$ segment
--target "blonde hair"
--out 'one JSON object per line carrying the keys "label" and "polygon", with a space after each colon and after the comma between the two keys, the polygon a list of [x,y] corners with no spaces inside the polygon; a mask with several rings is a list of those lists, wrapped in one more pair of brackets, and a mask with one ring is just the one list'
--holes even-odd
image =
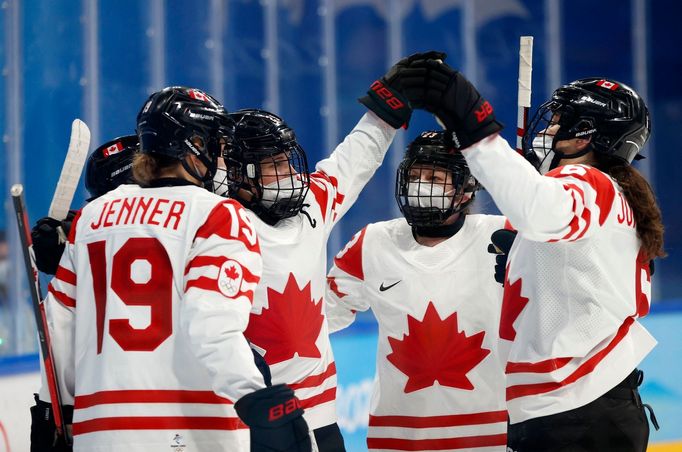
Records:
{"label": "blonde hair", "polygon": [[135,182],[142,186],[147,186],[153,181],[160,178],[163,171],[180,164],[181,163],[177,160],[158,155],[143,153],[136,153],[133,158],[132,165],[132,172]]}

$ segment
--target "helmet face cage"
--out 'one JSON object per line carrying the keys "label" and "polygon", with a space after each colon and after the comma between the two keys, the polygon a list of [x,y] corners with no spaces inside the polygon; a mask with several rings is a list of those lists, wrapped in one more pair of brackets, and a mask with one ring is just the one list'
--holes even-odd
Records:
{"label": "helmet face cage", "polygon": [[[523,149],[525,157],[539,169],[543,151],[552,149],[557,141],[575,138],[591,138],[589,150],[615,158],[625,163],[631,163],[634,158],[641,158],[638,154],[650,135],[649,113],[642,99],[630,87],[618,82],[597,78],[589,78],[575,81],[556,90],[553,94],[551,100],[541,105],[536,113],[523,138]],[[544,131],[554,123],[560,126],[555,136],[545,135]],[[547,141],[553,137],[552,147]]]}
{"label": "helmet face cage", "polygon": [[[433,154],[427,147],[421,147],[423,155],[413,156],[406,156],[399,166],[397,173],[395,193],[399,208],[403,215],[411,226],[424,227],[437,227],[442,225],[445,220],[454,214],[463,211],[473,200],[479,184],[471,174],[462,155],[445,154],[443,148],[435,149]],[[437,171],[445,171],[447,175],[445,181],[435,181],[432,174]]]}
{"label": "helmet face cage", "polygon": [[301,210],[310,185],[308,165],[305,152],[296,141],[294,132],[279,117],[260,110],[248,110],[234,113],[236,121],[235,139],[233,145],[228,147],[223,154],[227,168],[225,178],[229,195],[239,200],[266,222],[273,224],[280,220],[297,215]]}
{"label": "helmet face cage", "polygon": [[96,198],[116,188],[120,185],[131,181],[131,173],[132,161],[134,154],[139,150],[139,143],[137,135],[129,135],[120,137],[103,144],[93,151],[88,157],[85,170],[85,186],[92,199]]}
{"label": "helmet face cage", "polygon": [[234,125],[223,106],[211,96],[197,89],[182,87],[169,87],[152,95],[138,115],[138,132],[141,152],[157,153],[182,161],[187,154],[195,155],[208,169],[204,175],[192,174],[204,182],[211,181],[216,171],[218,158],[221,154],[221,149],[232,140]]}

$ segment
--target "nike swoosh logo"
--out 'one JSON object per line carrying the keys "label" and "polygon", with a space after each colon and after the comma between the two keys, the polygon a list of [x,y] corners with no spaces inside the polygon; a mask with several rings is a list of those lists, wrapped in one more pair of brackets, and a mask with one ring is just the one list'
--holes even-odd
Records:
{"label": "nike swoosh logo", "polygon": [[388,286],[384,286],[383,281],[381,284],[379,290],[382,292],[387,290],[393,287],[402,281],[400,280]]}

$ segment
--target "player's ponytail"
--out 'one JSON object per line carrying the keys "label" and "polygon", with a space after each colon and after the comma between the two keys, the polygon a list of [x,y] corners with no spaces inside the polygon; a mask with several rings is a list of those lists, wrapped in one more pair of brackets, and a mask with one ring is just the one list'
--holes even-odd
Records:
{"label": "player's ponytail", "polygon": [[132,171],[135,182],[142,186],[147,186],[153,181],[160,178],[165,171],[166,170],[180,165],[179,160],[168,158],[162,155],[138,152],[134,155],[132,165]]}
{"label": "player's ponytail", "polygon": [[600,163],[596,166],[617,181],[633,211],[638,235],[642,242],[642,249],[647,254],[649,259],[666,256],[663,246],[664,238],[664,229],[661,212],[652,188],[640,172],[630,165],[626,165],[612,160],[608,160],[599,156]]}

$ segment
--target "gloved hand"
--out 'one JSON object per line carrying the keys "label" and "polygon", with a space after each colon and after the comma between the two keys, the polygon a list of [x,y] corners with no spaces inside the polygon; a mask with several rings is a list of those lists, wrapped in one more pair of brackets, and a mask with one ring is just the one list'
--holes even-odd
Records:
{"label": "gloved hand", "polygon": [[509,251],[518,232],[505,229],[499,229],[491,234],[491,244],[488,245],[488,252],[496,255],[496,263],[494,269],[494,279],[500,284],[504,285],[505,276],[508,256]]}
{"label": "gloved hand", "polygon": [[[30,408],[31,416],[30,452],[70,452],[73,450],[72,446],[67,445],[63,436],[56,437],[56,429],[51,404],[38,399],[38,395],[34,394],[36,405]],[[71,424],[73,416],[73,406],[66,405],[62,407],[62,413],[65,417],[66,424]]]}
{"label": "gloved hand", "polygon": [[406,71],[412,63],[421,61],[434,60],[443,60],[447,57],[443,52],[430,51],[423,53],[416,53],[400,60],[382,77],[373,83],[365,96],[360,98],[359,101],[383,120],[396,129],[408,126],[412,111],[412,107],[403,90],[403,80],[412,93],[412,96],[419,107],[423,105],[420,98],[420,87],[425,85],[427,72],[419,66]]}
{"label": "gloved hand", "polygon": [[60,226],[63,231],[64,235],[68,237],[72,222],[77,212],[71,209],[63,222],[50,217],[41,218],[32,229],[31,234],[36,261],[36,265],[41,272],[52,275],[56,273],[58,265],[65,247],[65,243],[60,240],[58,229]]}
{"label": "gloved hand", "polygon": [[303,410],[292,389],[283,384],[279,384],[261,389],[242,397],[235,403],[234,407],[241,420],[250,428],[251,452],[310,452],[312,447],[308,426],[303,416]]}
{"label": "gloved hand", "polygon": [[405,94],[410,102],[421,105],[427,110],[433,113],[446,129],[452,133],[453,142],[458,149],[463,149],[490,135],[494,134],[502,130],[503,125],[496,120],[493,108],[480,94],[474,86],[459,72],[437,59],[421,59],[410,62],[411,73],[420,73],[426,80],[423,90],[415,89],[406,89]]}

